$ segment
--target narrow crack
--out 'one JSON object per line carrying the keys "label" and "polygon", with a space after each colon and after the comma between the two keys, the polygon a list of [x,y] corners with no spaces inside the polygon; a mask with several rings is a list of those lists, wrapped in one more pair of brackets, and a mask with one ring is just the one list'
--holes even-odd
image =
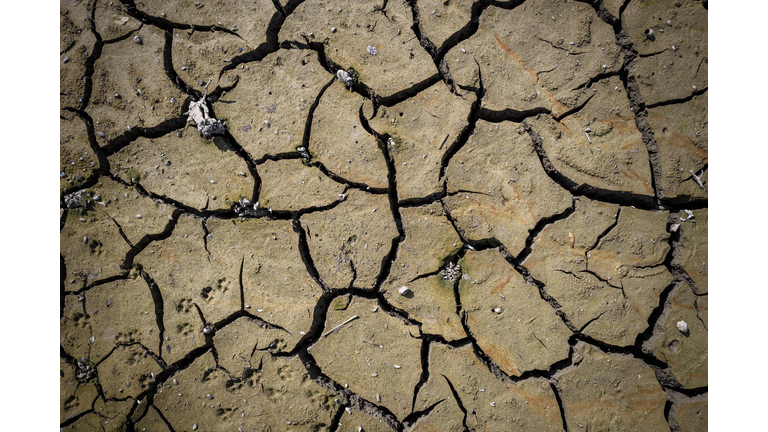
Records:
{"label": "narrow crack", "polygon": [[554,378],[550,378],[549,383],[552,390],[555,396],[560,412],[563,424],[563,430],[566,432],[570,431],[569,423],[569,419],[567,407],[565,401],[564,394],[562,390],[559,385],[558,380]]}
{"label": "narrow crack", "polygon": [[445,375],[441,374],[445,380],[448,385],[453,396],[457,404],[463,415],[462,421],[462,425],[465,431],[469,431],[467,423],[467,410],[462,401],[458,393],[452,383]]}
{"label": "narrow crack", "polygon": [[576,201],[575,197],[572,201],[571,206],[559,213],[546,217],[541,218],[534,227],[530,229],[526,239],[524,248],[516,258],[515,261],[521,265],[525,262],[532,252],[532,247],[534,242],[546,227],[559,221],[564,220],[571,216],[576,210]]}
{"label": "narrow crack", "polygon": [[133,247],[128,251],[121,265],[122,269],[127,270],[131,269],[134,264],[133,262],[135,257],[140,253],[151,243],[155,241],[165,240],[170,237],[177,223],[179,216],[183,213],[179,210],[174,210],[170,219],[162,232],[155,234],[147,234]]}
{"label": "narrow crack", "polygon": [[445,178],[448,165],[455,154],[459,152],[464,147],[475,130],[482,106],[482,102],[486,92],[483,82],[481,69],[479,63],[475,59],[478,69],[479,88],[475,91],[476,99],[471,106],[466,125],[458,135],[454,142],[447,148],[441,159],[439,180],[441,181]]}
{"label": "narrow crack", "polygon": [[453,78],[444,55],[440,56],[440,51],[430,40],[425,33],[422,25],[419,6],[416,0],[405,0],[411,9],[413,22],[411,28],[415,36],[419,40],[420,44],[431,57],[442,79],[448,87],[451,92],[458,95],[457,86]]}
{"label": "narrow crack", "polygon": [[147,284],[153,300],[156,320],[156,324],[159,330],[158,353],[162,353],[162,346],[165,334],[164,319],[164,306],[162,293],[153,278],[143,270],[140,270],[140,274]]}
{"label": "narrow crack", "polygon": [[429,368],[429,354],[431,342],[431,338],[423,337],[420,352],[421,367],[422,369],[419,380],[415,386],[413,392],[412,404],[411,409],[411,413],[414,413],[417,398],[420,390],[429,379],[430,375]]}

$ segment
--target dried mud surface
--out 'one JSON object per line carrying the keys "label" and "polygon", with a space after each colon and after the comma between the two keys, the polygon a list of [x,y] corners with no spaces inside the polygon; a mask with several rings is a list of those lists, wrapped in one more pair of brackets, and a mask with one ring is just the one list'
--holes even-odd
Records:
{"label": "dried mud surface", "polygon": [[[60,223],[60,428],[67,431],[412,431],[609,431],[706,431],[708,383],[708,206],[707,3],[699,1],[404,0],[354,1],[273,0],[243,1],[61,0]],[[191,104],[201,101],[227,131],[206,139],[186,117]]]}

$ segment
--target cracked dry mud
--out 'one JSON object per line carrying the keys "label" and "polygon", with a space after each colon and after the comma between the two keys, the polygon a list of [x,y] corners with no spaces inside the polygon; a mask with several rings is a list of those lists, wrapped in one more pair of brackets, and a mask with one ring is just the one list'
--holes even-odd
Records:
{"label": "cracked dry mud", "polygon": [[[707,429],[708,270],[707,3],[699,1],[405,0],[349,1],[61,0],[60,426],[62,430],[177,431],[362,431],[552,431],[702,431]],[[207,140],[186,117],[191,104],[200,100],[228,130]]]}

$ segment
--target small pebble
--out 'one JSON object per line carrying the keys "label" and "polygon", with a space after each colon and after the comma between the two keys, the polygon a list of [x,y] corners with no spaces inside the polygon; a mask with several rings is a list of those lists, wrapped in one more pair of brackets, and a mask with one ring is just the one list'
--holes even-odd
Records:
{"label": "small pebble", "polygon": [[141,214],[137,214],[136,217],[136,218],[141,219],[142,217],[142,215]]}

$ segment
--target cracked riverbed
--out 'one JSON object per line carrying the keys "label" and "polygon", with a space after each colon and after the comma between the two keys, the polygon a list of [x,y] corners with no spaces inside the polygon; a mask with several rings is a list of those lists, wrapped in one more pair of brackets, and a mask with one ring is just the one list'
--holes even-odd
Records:
{"label": "cracked riverbed", "polygon": [[706,430],[708,401],[708,54],[706,1],[432,1],[192,0],[149,1],[62,0],[60,15],[60,425],[62,430],[175,431],[197,430],[454,431]]}

